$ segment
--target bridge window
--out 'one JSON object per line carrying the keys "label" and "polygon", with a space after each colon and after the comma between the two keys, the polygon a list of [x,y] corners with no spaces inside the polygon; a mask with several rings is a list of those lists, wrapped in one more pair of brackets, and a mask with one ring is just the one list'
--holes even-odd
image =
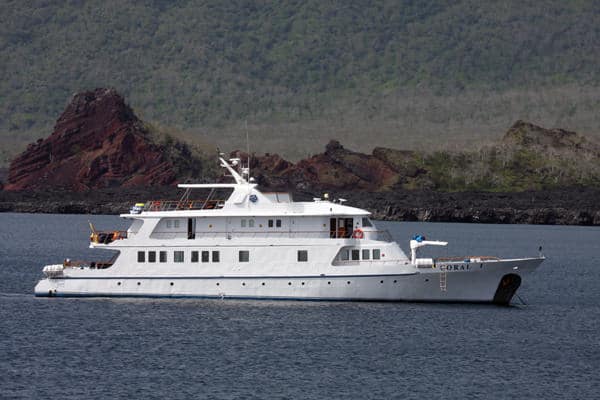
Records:
{"label": "bridge window", "polygon": [[137,256],[137,260],[140,264],[141,263],[145,262],[145,252],[143,251],[138,251]]}
{"label": "bridge window", "polygon": [[199,252],[197,251],[192,251],[191,254],[191,262],[196,263],[199,261]]}
{"label": "bridge window", "polygon": [[164,263],[168,262],[167,261],[167,252],[165,251],[160,251],[159,254],[159,262]]}
{"label": "bridge window", "polygon": [[204,263],[209,262],[209,251],[202,251],[202,257],[201,261]]}
{"label": "bridge window", "polygon": [[298,262],[307,262],[308,260],[308,254],[307,250],[298,250],[297,254],[297,258]]}
{"label": "bridge window", "polygon": [[185,262],[184,261],[184,252],[182,251],[174,251],[174,262],[179,263]]}
{"label": "bridge window", "polygon": [[352,260],[359,260],[360,258],[360,250],[356,249],[352,249],[351,252]]}
{"label": "bridge window", "polygon": [[365,260],[369,260],[370,258],[370,250],[368,249],[363,249],[362,252],[362,259]]}
{"label": "bridge window", "polygon": [[373,249],[373,260],[379,260],[380,258],[380,249]]}
{"label": "bridge window", "polygon": [[249,251],[247,250],[240,250],[239,253],[239,262],[249,262]]}
{"label": "bridge window", "polygon": [[362,227],[371,227],[373,226],[371,222],[368,217],[363,217],[362,220]]}
{"label": "bridge window", "polygon": [[219,251],[212,251],[212,262],[219,262],[220,260],[220,255]]}
{"label": "bridge window", "polygon": [[148,254],[148,262],[153,263],[157,262],[156,261],[156,252],[154,251],[149,251]]}

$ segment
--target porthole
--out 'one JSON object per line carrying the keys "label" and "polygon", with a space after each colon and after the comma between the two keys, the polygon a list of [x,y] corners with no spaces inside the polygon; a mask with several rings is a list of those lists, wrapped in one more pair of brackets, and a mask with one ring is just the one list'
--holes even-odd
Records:
{"label": "porthole", "polygon": [[288,285],[292,285],[292,283],[290,282],[288,282]]}
{"label": "porthole", "polygon": [[347,284],[350,285],[352,283],[349,281],[347,281]]}
{"label": "porthole", "polygon": [[397,280],[394,280],[393,283],[397,283]]}
{"label": "porthole", "polygon": [[117,285],[120,286],[121,284],[121,282],[117,282]]}
{"label": "porthole", "polygon": [[138,287],[140,284],[141,286],[141,282],[137,282]]}
{"label": "porthole", "polygon": [[246,285],[245,282],[242,282],[242,286],[245,286]]}
{"label": "porthole", "polygon": [[305,282],[300,283],[303,285],[305,285]]}
{"label": "porthole", "polygon": [[265,284],[266,283],[262,282],[262,286],[265,286]]}
{"label": "porthole", "polygon": [[384,281],[382,280],[380,280],[380,282],[382,285]]}
{"label": "porthole", "polygon": [[331,283],[332,282],[328,281],[328,285],[331,285]]}
{"label": "porthole", "polygon": [[425,282],[428,282],[429,281],[428,277],[426,280],[425,278]]}
{"label": "porthole", "polygon": [[221,284],[218,282],[217,281],[216,286],[219,286]]}
{"label": "porthole", "polygon": [[170,282],[170,286],[173,286],[175,284],[172,282]]}

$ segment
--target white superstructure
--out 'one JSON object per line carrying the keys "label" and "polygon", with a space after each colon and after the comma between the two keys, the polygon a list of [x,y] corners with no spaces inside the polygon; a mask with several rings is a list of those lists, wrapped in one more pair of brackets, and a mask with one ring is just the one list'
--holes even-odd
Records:
{"label": "white superstructure", "polygon": [[[423,246],[448,244],[417,237],[410,241],[411,253],[410,259],[385,231],[379,231],[369,218],[370,212],[327,199],[315,199],[311,202],[293,202],[289,193],[262,193],[248,176],[248,169],[236,172],[237,158],[228,162],[221,158],[221,165],[229,171],[235,182],[230,184],[192,184],[178,185],[187,191],[179,201],[152,201],[134,206],[129,214],[120,215],[133,221],[127,232],[97,232],[92,226],[91,247],[116,250],[118,255],[108,262],[66,262],[44,267],[45,277],[35,287],[35,296],[116,296],[339,300],[490,302],[508,304],[520,284],[522,275],[532,271],[543,261],[543,257],[520,259],[499,259],[492,257],[418,258],[418,249]],[[194,189],[209,189],[212,193],[204,200],[189,200]],[[213,199],[214,192],[229,189],[230,195],[224,200]]]}

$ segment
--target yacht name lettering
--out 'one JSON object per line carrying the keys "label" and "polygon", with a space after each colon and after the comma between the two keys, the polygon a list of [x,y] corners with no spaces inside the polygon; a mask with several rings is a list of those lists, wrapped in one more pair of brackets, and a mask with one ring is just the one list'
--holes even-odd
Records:
{"label": "yacht name lettering", "polygon": [[462,264],[458,265],[440,265],[439,267],[441,271],[453,271],[470,270],[470,265],[468,264]]}

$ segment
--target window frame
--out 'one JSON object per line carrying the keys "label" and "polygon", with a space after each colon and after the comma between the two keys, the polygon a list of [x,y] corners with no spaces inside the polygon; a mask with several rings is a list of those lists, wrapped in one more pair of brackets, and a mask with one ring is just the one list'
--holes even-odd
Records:
{"label": "window frame", "polygon": [[207,250],[203,250],[201,253],[201,261],[202,263],[206,263],[210,262],[210,252]]}
{"label": "window frame", "polygon": [[239,250],[238,255],[238,261],[241,262],[249,262],[249,250]]}
{"label": "window frame", "polygon": [[381,250],[379,249],[373,249],[372,252],[372,259],[375,260],[380,260],[381,258]]}
{"label": "window frame", "polygon": [[[216,263],[220,262],[220,251],[214,250],[213,249],[211,256],[211,258],[212,262]],[[216,254],[216,258],[215,256]]]}
{"label": "window frame", "polygon": [[156,251],[148,251],[148,255],[147,260],[148,263],[156,263],[157,259],[156,258]]}
{"label": "window frame", "polygon": [[194,263],[198,263],[199,261],[199,251],[195,250],[191,251],[191,262]]}
{"label": "window frame", "polygon": [[354,261],[359,261],[360,259],[360,250],[358,249],[352,249],[351,252],[351,260]]}
{"label": "window frame", "polygon": [[137,262],[140,263],[144,263],[146,262],[145,259],[146,252],[144,251],[138,251],[137,254]]}
{"label": "window frame", "polygon": [[164,263],[168,262],[168,258],[167,251],[159,251],[159,261],[160,263]]}
{"label": "window frame", "polygon": [[184,263],[185,261],[185,252],[181,250],[174,250],[173,253],[173,257],[174,263]]}
{"label": "window frame", "polygon": [[297,250],[297,262],[308,262],[308,250]]}
{"label": "window frame", "polygon": [[[370,249],[362,249],[362,255],[361,253],[362,259],[363,260],[370,260]],[[365,256],[366,254],[366,258]]]}

